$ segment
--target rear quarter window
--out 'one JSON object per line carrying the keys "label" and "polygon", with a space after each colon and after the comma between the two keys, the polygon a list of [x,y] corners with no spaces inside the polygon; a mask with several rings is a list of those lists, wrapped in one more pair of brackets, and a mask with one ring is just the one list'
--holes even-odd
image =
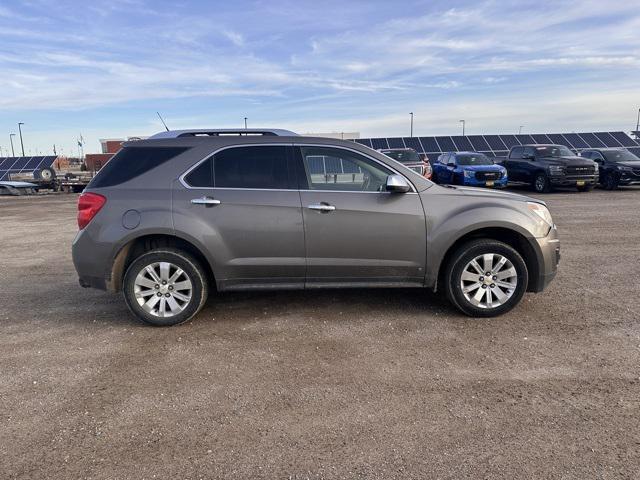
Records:
{"label": "rear quarter window", "polygon": [[114,186],[126,182],[143,174],[179,155],[185,152],[189,148],[181,147],[124,147],[101,169],[91,181],[87,188],[101,188]]}

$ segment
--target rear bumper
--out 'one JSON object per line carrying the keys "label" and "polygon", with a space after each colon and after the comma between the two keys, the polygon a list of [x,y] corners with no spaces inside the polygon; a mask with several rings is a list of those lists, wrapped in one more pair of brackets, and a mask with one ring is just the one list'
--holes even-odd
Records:
{"label": "rear bumper", "polygon": [[107,275],[108,267],[104,260],[105,259],[111,258],[111,252],[107,245],[95,241],[90,234],[90,226],[83,230],[79,231],[74,240],[72,246],[72,258],[74,266],[78,275],[80,286],[87,288],[94,288],[102,290],[107,290]]}
{"label": "rear bumper", "polygon": [[557,270],[561,255],[560,250],[560,243],[556,227],[554,226],[546,237],[535,239],[539,250],[538,267],[538,271],[533,280],[529,286],[528,291],[537,292],[543,291],[556,276]]}

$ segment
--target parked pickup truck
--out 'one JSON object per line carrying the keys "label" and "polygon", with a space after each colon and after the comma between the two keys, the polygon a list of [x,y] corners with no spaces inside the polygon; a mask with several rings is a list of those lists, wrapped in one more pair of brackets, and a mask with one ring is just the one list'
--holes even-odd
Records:
{"label": "parked pickup truck", "polygon": [[536,144],[512,147],[507,158],[497,158],[496,162],[501,164],[507,169],[509,181],[530,184],[536,192],[542,193],[550,192],[556,186],[575,187],[580,191],[587,191],[592,189],[598,181],[598,165],[594,161],[577,156],[568,147],[561,145]]}

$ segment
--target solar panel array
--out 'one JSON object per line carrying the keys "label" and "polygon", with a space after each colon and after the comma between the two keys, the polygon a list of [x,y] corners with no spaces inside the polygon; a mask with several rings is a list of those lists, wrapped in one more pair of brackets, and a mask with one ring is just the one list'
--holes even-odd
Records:
{"label": "solar panel array", "polygon": [[10,174],[20,174],[33,173],[35,170],[52,166],[57,157],[58,156],[34,156],[32,157],[0,157],[0,181],[10,180]]}
{"label": "solar panel array", "polygon": [[412,148],[420,153],[425,153],[431,161],[436,160],[441,153],[456,151],[477,151],[491,157],[506,156],[511,147],[519,145],[540,143],[565,145],[577,153],[587,148],[610,147],[624,147],[640,157],[640,140],[634,140],[622,131],[615,132],[602,132],[534,134],[500,135],[477,135],[455,136],[371,138],[361,138],[354,141],[375,149],[400,148]]}

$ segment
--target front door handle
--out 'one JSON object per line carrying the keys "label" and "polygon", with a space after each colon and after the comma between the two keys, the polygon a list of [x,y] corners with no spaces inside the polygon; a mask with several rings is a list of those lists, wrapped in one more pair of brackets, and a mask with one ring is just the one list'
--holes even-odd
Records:
{"label": "front door handle", "polygon": [[324,204],[313,204],[308,206],[309,209],[315,210],[326,213],[331,212],[336,210],[336,207],[332,205]]}
{"label": "front door handle", "polygon": [[218,205],[222,202],[221,201],[213,198],[204,196],[204,197],[199,198],[195,198],[191,200],[191,203],[195,205],[199,205],[212,206]]}

